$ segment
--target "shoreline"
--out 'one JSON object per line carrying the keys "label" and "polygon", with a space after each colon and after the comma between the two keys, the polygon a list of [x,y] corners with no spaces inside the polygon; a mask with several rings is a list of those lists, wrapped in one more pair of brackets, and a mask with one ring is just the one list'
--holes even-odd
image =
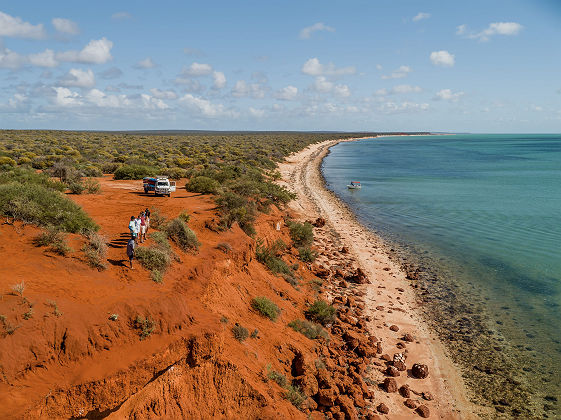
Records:
{"label": "shoreline", "polygon": [[[346,247],[358,266],[365,272],[372,283],[361,287],[366,299],[365,313],[372,318],[367,327],[384,345],[384,353],[392,354],[399,351],[399,337],[406,333],[414,334],[415,342],[407,346],[406,352],[413,363],[423,363],[429,367],[429,377],[421,381],[414,379],[413,386],[421,385],[424,391],[432,394],[434,398],[430,405],[431,417],[444,419],[477,418],[475,412],[482,408],[473,405],[468,399],[469,390],[465,385],[459,369],[447,354],[444,345],[423,319],[419,311],[416,295],[404,272],[398,264],[390,259],[387,246],[382,239],[361,224],[349,208],[326,187],[320,165],[332,146],[342,142],[370,139],[374,137],[330,140],[314,144],[288,157],[279,167],[282,177],[281,183],[297,195],[298,199],[292,202],[291,208],[308,219],[322,216],[326,221],[326,232],[319,232],[315,245],[322,249],[333,245],[337,248]],[[393,418],[409,418],[415,415],[403,405],[399,395],[382,394]],[[384,371],[374,370],[371,379],[378,383],[384,380]],[[329,259],[320,255],[316,263],[330,265]],[[400,333],[390,330],[389,326],[398,326]],[[404,381],[400,378],[396,378],[399,385]],[[333,290],[327,290],[331,298]]]}

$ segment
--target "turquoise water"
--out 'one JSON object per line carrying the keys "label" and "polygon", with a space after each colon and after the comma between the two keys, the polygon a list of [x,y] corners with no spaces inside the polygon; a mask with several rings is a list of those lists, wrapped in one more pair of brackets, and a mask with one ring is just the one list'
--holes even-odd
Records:
{"label": "turquoise water", "polygon": [[[372,139],[335,145],[324,161],[322,168],[328,187],[349,205],[363,223],[394,244],[400,244],[403,253],[420,264],[431,267],[439,276],[439,297],[451,307],[458,300],[474,306],[470,312],[482,315],[477,321],[485,326],[475,338],[480,344],[493,342],[501,348],[501,358],[507,353],[522,368],[517,376],[534,399],[534,410],[544,409],[550,417],[560,415],[556,400],[561,398],[561,135],[455,135],[447,136],[394,137]],[[348,190],[345,185],[351,180],[362,181],[362,190]],[[484,341],[479,335],[488,335]]]}

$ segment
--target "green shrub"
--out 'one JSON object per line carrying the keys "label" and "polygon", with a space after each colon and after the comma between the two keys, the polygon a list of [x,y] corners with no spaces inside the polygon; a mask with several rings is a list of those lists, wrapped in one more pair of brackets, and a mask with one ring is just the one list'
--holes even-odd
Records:
{"label": "green shrub", "polygon": [[314,339],[322,338],[328,340],[329,336],[322,326],[316,323],[305,320],[294,320],[288,324],[288,326],[307,337],[307,338]]}
{"label": "green shrub", "polygon": [[73,194],[77,194],[79,195],[83,193],[85,189],[84,185],[80,182],[79,181],[75,181],[68,184],[68,187],[71,193]]}
{"label": "green shrub", "polygon": [[301,390],[298,386],[294,386],[290,385],[287,387],[287,391],[285,396],[287,400],[293,404],[296,408],[300,409],[302,404],[307,398],[306,396]]}
{"label": "green shrub", "polygon": [[159,171],[158,169],[153,167],[140,165],[122,165],[114,171],[114,179],[119,180],[136,180],[141,179],[148,176],[152,176]]}
{"label": "green shrub", "polygon": [[88,165],[88,166],[81,168],[80,171],[84,177],[100,177],[104,176],[102,171],[99,167],[91,165]]}
{"label": "green shrub", "polygon": [[186,184],[185,188],[189,191],[197,193],[208,194],[215,194],[218,190],[220,186],[219,182],[211,178],[204,176],[197,176],[190,179],[189,183]]}
{"label": "green shrub", "polygon": [[150,276],[151,280],[159,284],[163,282],[163,275],[161,271],[157,270],[153,270],[152,272],[151,270]]}
{"label": "green shrub", "polygon": [[[255,218],[255,207],[254,203],[250,203],[246,198],[230,191],[226,191],[219,196],[216,201],[221,214],[221,224],[224,229],[229,229],[235,221],[242,227],[252,224]],[[251,232],[251,228],[247,229]]]}
{"label": "green shrub", "polygon": [[100,183],[96,180],[92,178],[85,178],[82,183],[84,190],[87,194],[99,194],[101,189]]}
{"label": "green shrub", "polygon": [[155,242],[156,246],[156,247],[169,254],[171,254],[172,251],[171,246],[168,240],[167,234],[164,232],[163,232],[158,231],[154,232],[149,235],[151,239]]}
{"label": "green shrub", "polygon": [[317,256],[317,253],[310,248],[308,247],[301,247],[297,249],[299,253],[299,257],[303,262],[307,262],[310,263],[314,262]]}
{"label": "green shrub", "polygon": [[146,247],[140,246],[135,249],[135,256],[141,263],[143,267],[150,271],[157,270],[163,272],[166,270],[170,263],[170,257],[168,253],[156,247]]}
{"label": "green shrub", "polygon": [[265,297],[257,297],[252,299],[251,306],[263,316],[275,321],[280,313],[281,312],[277,305],[267,298]]}
{"label": "green shrub", "polygon": [[325,325],[334,321],[336,312],[336,309],[323,300],[317,299],[305,312],[306,318],[319,323]]}
{"label": "green shrub", "polygon": [[220,250],[226,254],[230,253],[232,250],[232,248],[230,244],[225,242],[221,242],[216,245],[216,248]]}
{"label": "green shrub", "polygon": [[276,371],[272,370],[270,365],[267,365],[267,378],[274,381],[275,382],[280,386],[284,388],[288,385],[288,381],[284,375]]}
{"label": "green shrub", "polygon": [[60,232],[51,228],[37,236],[33,241],[36,246],[44,247],[48,247],[49,250],[59,255],[66,256],[69,252],[73,252],[66,242],[64,235]]}
{"label": "green shrub", "polygon": [[164,227],[167,222],[167,217],[163,216],[159,208],[155,208],[151,211],[150,220],[150,227],[156,229],[160,229],[160,228]]}
{"label": "green shrub", "polygon": [[5,165],[11,166],[14,167],[17,165],[17,162],[13,159],[9,157],[5,156],[0,156],[0,166]]}
{"label": "green shrub", "polygon": [[155,324],[153,320],[148,317],[144,318],[138,315],[134,322],[134,327],[140,330],[140,339],[143,340],[151,335],[155,328]]}
{"label": "green shrub", "polygon": [[170,179],[174,180],[178,180],[182,178],[186,177],[186,171],[183,169],[178,167],[174,167],[172,168],[168,168],[162,171],[161,171],[160,175],[164,175],[169,177]]}
{"label": "green shrub", "polygon": [[293,272],[290,268],[278,255],[284,248],[286,246],[282,240],[278,240],[269,247],[264,247],[262,241],[258,241],[256,253],[257,260],[266,266],[269,270],[275,274],[280,274],[289,276],[293,276]]}
{"label": "green shrub", "polygon": [[313,226],[308,222],[301,223],[295,222],[289,222],[289,227],[290,235],[293,242],[296,247],[301,247],[308,246],[312,245],[314,237],[313,232]]}
{"label": "green shrub", "polygon": [[241,342],[245,341],[248,337],[249,333],[248,329],[237,323],[236,324],[232,329],[232,332],[234,336],[237,340]]}
{"label": "green shrub", "polygon": [[88,242],[83,246],[83,250],[89,265],[93,268],[97,268],[99,270],[103,270],[107,268],[106,264],[105,264],[107,249],[106,239],[100,235],[94,232],[88,232],[86,235]]}
{"label": "green shrub", "polygon": [[63,193],[66,189],[66,185],[61,182],[51,179],[46,173],[38,173],[32,169],[22,168],[9,168],[9,171],[0,171],[0,184],[4,184],[17,181],[23,184],[35,184],[40,185],[50,190],[55,190]]}
{"label": "green shrub", "polygon": [[200,243],[197,239],[196,235],[181,219],[177,218],[170,221],[165,227],[165,231],[169,238],[173,240],[181,249],[186,250],[197,250],[200,245]]}
{"label": "green shrub", "polygon": [[178,219],[182,220],[184,223],[188,224],[190,220],[191,216],[187,211],[183,211],[183,212],[179,214]]}
{"label": "green shrub", "polygon": [[90,218],[78,205],[59,192],[40,184],[26,184],[15,181],[5,184],[0,184],[0,213],[26,223],[32,223],[41,226],[51,226],[62,231],[76,233],[89,230],[97,230],[98,226]]}

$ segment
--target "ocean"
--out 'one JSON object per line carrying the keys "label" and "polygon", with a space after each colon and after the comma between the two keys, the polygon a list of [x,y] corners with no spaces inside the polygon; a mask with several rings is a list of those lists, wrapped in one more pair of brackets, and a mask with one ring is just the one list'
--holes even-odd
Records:
{"label": "ocean", "polygon": [[[529,418],[561,418],[559,403],[561,396],[561,135],[507,134],[501,135],[463,135],[385,137],[338,144],[332,148],[322,164],[322,171],[328,187],[349,206],[363,224],[385,239],[395,252],[395,258],[420,270],[419,279],[413,281],[426,305],[424,313],[463,370],[466,382],[473,391],[473,400],[496,410],[498,416]],[[351,181],[362,181],[362,190],[350,190],[345,186]]]}

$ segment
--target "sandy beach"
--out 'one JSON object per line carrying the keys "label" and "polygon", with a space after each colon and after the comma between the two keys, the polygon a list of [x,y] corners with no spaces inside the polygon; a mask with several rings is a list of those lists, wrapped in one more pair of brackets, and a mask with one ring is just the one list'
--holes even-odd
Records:
{"label": "sandy beach", "polygon": [[[384,241],[360,224],[342,202],[326,189],[320,168],[321,163],[331,147],[342,141],[353,141],[358,139],[347,140],[332,140],[314,144],[288,158],[279,168],[282,175],[282,183],[290,190],[297,194],[297,199],[292,202],[292,210],[299,214],[302,219],[310,220],[320,217],[326,220],[325,227],[316,230],[316,245],[321,254],[315,262],[321,267],[335,266],[344,246],[354,264],[366,273],[371,284],[358,286],[358,294],[364,298],[365,312],[370,320],[367,327],[371,335],[375,335],[382,343],[384,354],[379,358],[390,357],[401,352],[407,359],[407,366],[417,363],[428,365],[429,375],[426,379],[414,379],[409,371],[395,378],[398,386],[408,385],[414,395],[422,396],[430,410],[431,418],[452,419],[463,419],[476,418],[477,408],[468,401],[468,391],[465,387],[459,370],[447,355],[443,345],[424,323],[418,310],[418,303],[414,291],[402,270],[389,258]],[[386,404],[390,412],[387,419],[412,418],[419,416],[404,405],[404,397],[398,393],[386,393],[380,390],[378,399]],[[375,363],[378,367],[369,371],[371,383],[380,385],[387,376],[382,364]],[[327,289],[331,298],[343,293],[331,284]],[[404,334],[410,334],[415,340],[406,344],[402,341]]]}

